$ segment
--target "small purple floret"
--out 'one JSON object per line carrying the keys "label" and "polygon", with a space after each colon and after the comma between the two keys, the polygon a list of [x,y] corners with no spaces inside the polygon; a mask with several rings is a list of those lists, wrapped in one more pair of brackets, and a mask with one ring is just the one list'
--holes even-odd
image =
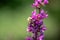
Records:
{"label": "small purple floret", "polygon": [[44,0],[44,4],[48,4],[49,3],[48,0]]}

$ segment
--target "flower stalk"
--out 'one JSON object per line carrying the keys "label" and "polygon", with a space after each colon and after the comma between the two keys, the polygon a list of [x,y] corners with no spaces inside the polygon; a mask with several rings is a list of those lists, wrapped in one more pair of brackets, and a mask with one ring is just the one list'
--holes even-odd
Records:
{"label": "flower stalk", "polygon": [[[44,32],[46,29],[46,27],[43,22],[43,19],[47,18],[48,16],[47,12],[42,9],[41,6],[44,6],[49,3],[48,0],[34,0],[34,2],[32,6],[33,8],[36,8],[36,9],[34,9],[34,12],[33,10],[32,14],[28,19],[28,26],[27,30],[28,32],[32,32],[33,36],[31,37],[27,37],[26,40],[44,40]],[[37,14],[36,10],[38,9],[39,13]]]}

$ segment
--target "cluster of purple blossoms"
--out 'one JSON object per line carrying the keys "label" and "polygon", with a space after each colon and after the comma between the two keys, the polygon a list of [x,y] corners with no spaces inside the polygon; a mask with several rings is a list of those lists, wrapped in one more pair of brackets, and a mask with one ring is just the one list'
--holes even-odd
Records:
{"label": "cluster of purple blossoms", "polygon": [[32,6],[34,7],[38,7],[39,8],[41,6],[45,5],[49,3],[48,0],[34,0],[34,2]]}
{"label": "cluster of purple blossoms", "polygon": [[43,22],[43,19],[47,18],[48,16],[47,12],[42,9],[40,9],[40,7],[42,4],[46,5],[44,4],[48,4],[48,0],[35,0],[35,3],[34,1],[33,6],[39,9],[39,13],[37,15],[36,8],[32,13],[32,14],[28,19],[28,23],[29,21],[27,31],[30,32],[32,32],[33,36],[31,37],[27,37],[26,40],[44,40],[44,32],[46,29],[46,27]]}

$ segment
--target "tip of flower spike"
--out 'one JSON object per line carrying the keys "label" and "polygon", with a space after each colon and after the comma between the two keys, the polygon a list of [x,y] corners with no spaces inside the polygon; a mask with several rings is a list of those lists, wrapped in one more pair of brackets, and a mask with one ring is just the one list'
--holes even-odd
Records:
{"label": "tip of flower spike", "polygon": [[34,0],[34,4],[33,2],[32,7],[40,8],[40,4],[38,4],[42,1],[40,0]]}
{"label": "tip of flower spike", "polygon": [[39,6],[38,2],[36,2],[32,4],[32,7],[36,7],[39,8]]}

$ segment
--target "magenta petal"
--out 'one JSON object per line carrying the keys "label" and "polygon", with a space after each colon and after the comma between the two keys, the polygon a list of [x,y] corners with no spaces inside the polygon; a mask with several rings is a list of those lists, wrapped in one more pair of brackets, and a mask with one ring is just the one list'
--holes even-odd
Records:
{"label": "magenta petal", "polygon": [[27,32],[30,32],[34,29],[32,27],[28,27],[27,30]]}
{"label": "magenta petal", "polygon": [[44,39],[44,35],[42,33],[39,38],[39,40],[43,40]]}
{"label": "magenta petal", "polygon": [[44,0],[44,4],[48,4],[49,3],[48,0]]}
{"label": "magenta petal", "polygon": [[36,0],[41,3],[43,1],[41,0]]}
{"label": "magenta petal", "polygon": [[32,16],[35,16],[36,14],[36,9],[32,12]]}
{"label": "magenta petal", "polygon": [[41,2],[41,0],[35,0],[32,6],[33,7],[37,7],[38,9],[39,5],[39,2]]}
{"label": "magenta petal", "polygon": [[43,19],[48,17],[47,11],[46,13],[43,9],[42,9],[40,13],[40,18]]}
{"label": "magenta petal", "polygon": [[41,25],[43,25],[43,20],[40,20],[39,23]]}
{"label": "magenta petal", "polygon": [[49,17],[48,16],[48,14],[45,14],[45,18]]}
{"label": "magenta petal", "polygon": [[37,1],[34,3],[33,3],[32,7],[38,7],[39,5]]}
{"label": "magenta petal", "polygon": [[42,32],[43,34],[46,29],[46,26],[44,25],[42,25],[40,30],[41,34]]}
{"label": "magenta petal", "polygon": [[36,11],[35,9],[32,13],[32,19],[36,19]]}
{"label": "magenta petal", "polygon": [[43,8],[40,13],[44,13],[44,12]]}

